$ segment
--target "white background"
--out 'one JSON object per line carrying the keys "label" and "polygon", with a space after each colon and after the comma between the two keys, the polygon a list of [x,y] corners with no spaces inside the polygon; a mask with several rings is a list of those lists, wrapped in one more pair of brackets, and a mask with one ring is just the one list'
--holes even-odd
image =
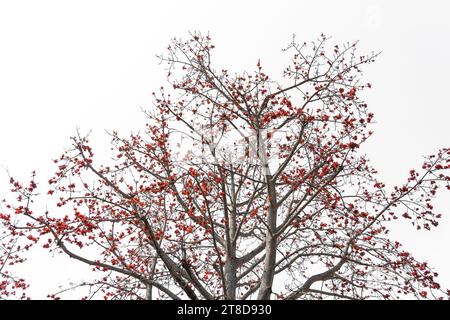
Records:
{"label": "white background", "polygon": [[[216,45],[216,65],[238,71],[254,68],[259,57],[268,73],[276,78],[288,60],[280,51],[295,33],[300,42],[312,40],[322,33],[333,37],[332,41],[338,43],[360,39],[361,52],[384,51],[377,62],[367,67],[365,77],[374,87],[366,96],[369,106],[376,116],[375,134],[364,148],[388,186],[402,183],[407,176],[409,169],[420,165],[422,155],[433,153],[440,147],[448,146],[450,51],[450,7],[447,1],[225,1],[61,1],[46,1],[0,0],[0,165],[7,166],[14,176],[26,179],[31,170],[36,169],[44,184],[54,169],[51,162],[66,146],[78,125],[84,133],[93,128],[92,139],[102,152],[108,152],[106,130],[117,129],[124,133],[141,129],[145,121],[140,109],[152,107],[151,92],[164,84],[164,72],[154,54],[163,52],[171,36],[185,37],[189,30],[209,31]],[[436,206],[444,215],[439,228],[431,232],[417,232],[407,223],[394,228],[392,237],[400,240],[420,259],[426,260],[439,271],[442,285],[450,288],[450,201],[447,193],[440,193]],[[16,271],[31,281],[30,295],[35,298],[43,298],[59,285],[85,277],[90,269],[64,257],[54,258],[34,251],[27,264]],[[0,195],[8,189],[6,176],[3,169],[0,174]]]}

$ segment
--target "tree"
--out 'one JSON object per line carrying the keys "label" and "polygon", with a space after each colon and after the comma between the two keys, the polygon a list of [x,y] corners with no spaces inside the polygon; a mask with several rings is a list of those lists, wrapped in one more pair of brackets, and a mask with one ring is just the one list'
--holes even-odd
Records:
{"label": "tree", "polygon": [[355,43],[329,47],[328,38],[322,35],[315,42],[299,44],[294,38],[285,50],[293,56],[282,74],[282,80],[276,82],[266,74],[258,60],[255,71],[238,74],[213,67],[211,54],[214,48],[209,36],[193,32],[187,40],[173,39],[161,61],[166,64],[169,87],[154,94],[154,108],[146,112],[148,123],[143,134],[133,134],[124,139],[116,132],[112,133],[112,163],[97,163],[87,137],[78,133],[72,140],[72,147],[55,160],[57,172],[49,181],[48,194],[58,208],[41,214],[32,212],[30,205],[37,192],[35,178],[26,186],[11,179],[19,203],[7,205],[11,212],[1,215],[5,229],[29,246],[39,244],[50,251],[55,250],[90,266],[101,274],[96,281],[78,283],[113,299],[351,299],[442,298],[448,294],[436,281],[437,274],[424,262],[419,262],[396,241],[389,238],[387,225],[394,219],[409,219],[415,228],[428,230],[437,225],[440,215],[434,212],[431,202],[440,187],[450,189],[448,172],[450,149],[446,148],[427,158],[419,171],[411,170],[405,183],[388,191],[359,149],[372,133],[369,129],[373,116],[359,94],[372,86],[362,80],[362,67],[374,61],[377,54],[358,56]]}

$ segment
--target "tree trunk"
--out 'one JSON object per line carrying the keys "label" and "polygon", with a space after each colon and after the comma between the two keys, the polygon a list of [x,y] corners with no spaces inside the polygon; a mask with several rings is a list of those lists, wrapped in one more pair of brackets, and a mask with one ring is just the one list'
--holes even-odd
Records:
{"label": "tree trunk", "polygon": [[237,276],[236,259],[233,258],[235,257],[229,256],[225,262],[224,271],[225,276],[226,294],[228,296],[224,297],[228,300],[235,300],[236,298],[237,280]]}
{"label": "tree trunk", "polygon": [[267,223],[268,229],[266,233],[266,244],[265,251],[264,268],[263,273],[261,279],[261,283],[259,292],[258,297],[259,300],[269,300],[272,292],[272,286],[275,273],[276,253],[276,249],[277,241],[275,235],[276,231],[277,217],[276,192],[274,183],[270,180],[273,178],[269,174],[266,178],[268,185],[268,193],[270,205],[268,212]]}

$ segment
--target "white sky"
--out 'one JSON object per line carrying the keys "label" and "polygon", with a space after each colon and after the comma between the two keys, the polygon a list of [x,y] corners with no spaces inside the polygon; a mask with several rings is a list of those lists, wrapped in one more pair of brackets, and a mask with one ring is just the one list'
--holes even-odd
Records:
{"label": "white sky", "polygon": [[[420,166],[421,157],[449,144],[448,132],[449,110],[448,90],[450,69],[450,6],[448,1],[241,1],[94,1],[46,1],[0,0],[0,164],[8,167],[15,177],[26,178],[34,168],[45,182],[53,170],[51,159],[59,155],[78,125],[84,132],[93,129],[92,142],[108,151],[104,129],[117,129],[124,133],[141,129],[145,120],[139,108],[151,107],[151,92],[164,84],[164,76],[155,54],[163,52],[171,36],[185,37],[188,30],[210,31],[216,45],[216,64],[237,71],[253,68],[258,58],[269,73],[277,77],[288,59],[280,51],[295,32],[300,42],[312,40],[322,32],[332,37],[335,43],[360,39],[361,51],[384,51],[377,62],[366,69],[366,79],[374,84],[366,100],[376,116],[375,134],[367,144],[365,149],[388,186],[403,182],[410,168]],[[393,235],[420,259],[426,260],[440,273],[443,286],[450,287],[450,216],[450,200],[447,194],[441,192],[437,203],[444,216],[437,231],[416,233],[408,224],[396,229]],[[50,259],[48,255],[34,254],[20,272],[31,281],[30,294],[36,298],[43,297],[59,284],[82,277],[89,269],[66,258]],[[0,195],[7,189],[7,180],[3,170],[0,174]]]}

